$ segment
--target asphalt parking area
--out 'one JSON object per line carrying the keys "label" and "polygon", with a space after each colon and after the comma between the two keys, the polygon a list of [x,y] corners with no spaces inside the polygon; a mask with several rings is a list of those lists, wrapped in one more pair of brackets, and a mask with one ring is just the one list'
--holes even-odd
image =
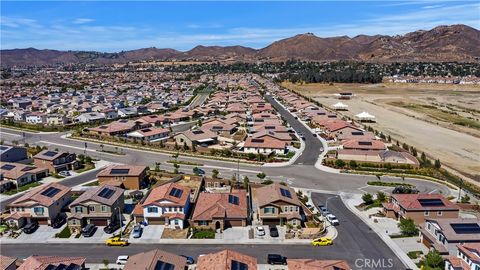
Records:
{"label": "asphalt parking area", "polygon": [[40,243],[45,242],[50,239],[55,238],[54,237],[56,233],[60,233],[62,230],[66,225],[65,225],[60,228],[55,229],[50,226],[46,225],[40,225],[38,229],[33,233],[31,234],[27,234],[22,232],[18,237],[17,240],[21,241],[23,240],[32,241]]}
{"label": "asphalt parking area", "polygon": [[133,238],[133,237],[131,233],[129,240],[131,243],[138,243],[151,241],[156,240],[160,240],[162,236],[165,226],[163,225],[147,225],[149,226],[144,226],[143,229],[142,234],[140,238]]}

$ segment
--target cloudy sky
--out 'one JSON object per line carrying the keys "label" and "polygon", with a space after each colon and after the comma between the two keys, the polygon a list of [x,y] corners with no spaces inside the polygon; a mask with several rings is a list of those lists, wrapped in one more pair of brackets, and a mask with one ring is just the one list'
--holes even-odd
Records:
{"label": "cloudy sky", "polygon": [[206,2],[170,2],[152,1],[144,2],[122,1],[55,1],[51,2],[1,1],[0,33],[2,49],[35,47],[41,49],[78,50],[91,50],[111,52],[149,47],[168,48],[187,50],[199,44],[206,45],[240,45],[261,48],[276,40],[302,33],[311,32],[322,37],[365,34],[381,34],[396,35],[420,29],[427,30],[439,25],[464,24],[480,29],[480,1],[378,1],[366,2],[360,1],[274,2],[222,2],[218,1]]}

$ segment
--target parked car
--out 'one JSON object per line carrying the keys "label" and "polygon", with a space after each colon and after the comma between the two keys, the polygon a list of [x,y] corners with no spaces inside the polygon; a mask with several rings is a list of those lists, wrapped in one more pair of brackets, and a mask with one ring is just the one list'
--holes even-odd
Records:
{"label": "parked car", "polygon": [[312,135],[315,137],[317,137],[317,134],[313,132]]}
{"label": "parked car", "polygon": [[64,224],[66,223],[66,218],[63,216],[58,216],[53,220],[52,221],[52,227],[55,228],[59,228]]}
{"label": "parked car", "polygon": [[286,265],[287,263],[287,258],[279,254],[268,254],[267,257],[267,263],[271,265]]}
{"label": "parked car", "polygon": [[107,225],[104,229],[104,232],[108,234],[111,234],[117,230],[121,227],[119,223],[117,222],[111,222],[111,223]]}
{"label": "parked car", "polygon": [[71,176],[71,173],[68,171],[60,171],[58,174],[58,175],[66,177],[69,176]]}
{"label": "parked car", "polygon": [[318,204],[318,207],[322,215],[325,216],[329,214],[330,214],[330,213],[326,207],[320,204],[319,206]]}
{"label": "parked car", "polygon": [[193,257],[184,255],[180,255],[185,258],[186,258],[186,261],[187,265],[191,265],[195,263],[195,259],[194,261]]}
{"label": "parked car", "polygon": [[136,224],[133,228],[132,233],[133,238],[140,238],[142,234],[143,230],[140,224]]}
{"label": "parked car", "polygon": [[262,226],[258,226],[254,229],[256,230],[256,235],[259,236],[265,236],[265,230]]}
{"label": "parked car", "polygon": [[277,226],[271,225],[269,226],[270,236],[273,237],[278,237],[279,235],[278,231],[276,227]]}
{"label": "parked car", "polygon": [[193,169],[193,173],[200,176],[204,176],[205,175],[205,171],[204,170],[197,167],[194,167]]}
{"label": "parked car", "polygon": [[83,228],[82,228],[81,232],[84,237],[91,237],[94,233],[96,230],[96,226],[93,224],[88,224]]}
{"label": "parked car", "polygon": [[126,246],[128,245],[128,241],[129,240],[118,237],[114,237],[107,239],[105,242],[107,246]]}
{"label": "parked car", "polygon": [[31,234],[35,232],[38,228],[39,227],[39,223],[36,221],[31,221],[33,222],[29,223],[23,227],[23,232],[27,234]]}
{"label": "parked car", "polygon": [[117,257],[116,264],[120,265],[124,265],[126,264],[129,257],[128,255],[121,255]]}
{"label": "parked car", "polygon": [[331,224],[335,226],[339,225],[339,222],[335,215],[331,214],[328,214],[326,217],[326,218]]}
{"label": "parked car", "polygon": [[313,239],[311,243],[314,246],[324,246],[331,245],[333,244],[333,240],[331,238],[325,237],[320,237],[322,238]]}

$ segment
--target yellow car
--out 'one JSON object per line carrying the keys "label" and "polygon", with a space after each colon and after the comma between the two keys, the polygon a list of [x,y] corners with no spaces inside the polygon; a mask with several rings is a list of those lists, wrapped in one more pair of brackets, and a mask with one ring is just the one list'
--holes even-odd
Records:
{"label": "yellow car", "polygon": [[126,246],[128,245],[128,241],[127,239],[123,239],[119,237],[114,237],[107,239],[105,242],[107,246]]}
{"label": "yellow car", "polygon": [[311,244],[314,246],[324,246],[331,245],[333,244],[333,240],[331,238],[325,237],[321,237],[323,238],[319,238],[312,240]]}

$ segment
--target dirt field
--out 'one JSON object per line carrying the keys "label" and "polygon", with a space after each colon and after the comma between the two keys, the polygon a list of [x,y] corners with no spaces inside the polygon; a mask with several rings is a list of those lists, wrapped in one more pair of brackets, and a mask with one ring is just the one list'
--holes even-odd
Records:
{"label": "dirt field", "polygon": [[480,86],[421,84],[378,84],[372,85],[350,84],[317,84],[295,85],[284,83],[285,87],[298,91],[317,100],[325,106],[330,107],[339,101],[334,94],[341,92],[352,92],[356,96],[350,100],[341,100],[350,107],[344,114],[352,117],[356,114],[365,111],[376,116],[377,123],[372,125],[375,129],[380,130],[434,157],[438,157],[443,163],[459,171],[475,177],[480,182]]}

